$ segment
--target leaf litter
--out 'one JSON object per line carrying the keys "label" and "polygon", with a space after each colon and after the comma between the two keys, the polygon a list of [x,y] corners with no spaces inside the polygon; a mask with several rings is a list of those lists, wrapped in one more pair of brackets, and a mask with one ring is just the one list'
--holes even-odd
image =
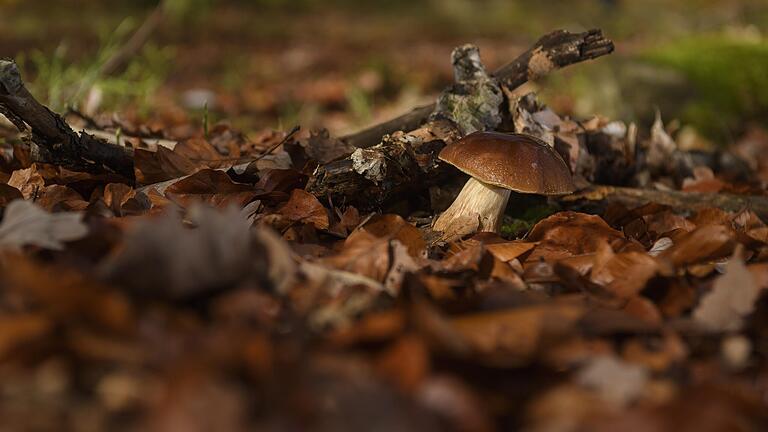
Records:
{"label": "leaf litter", "polygon": [[[390,185],[367,180],[366,189],[344,198],[311,192],[308,183],[320,166],[340,166],[355,149],[324,131],[296,134],[265,130],[254,142],[224,124],[190,136],[166,136],[176,146],[135,150],[135,185],[18,158],[0,191],[0,419],[8,430],[370,430],[532,430],[536,431],[629,430],[768,430],[765,406],[768,305],[768,233],[761,208],[678,207],[662,203],[603,202],[602,196],[587,196],[585,206],[551,199],[555,211],[530,221],[532,228],[521,236],[475,232],[473,221],[460,221],[457,238],[441,238],[429,230],[435,206],[422,198],[465,178],[445,170],[442,185],[415,178],[401,197],[360,205],[360,197]],[[561,152],[582,188],[594,183],[696,193],[744,191],[764,196],[765,158],[768,153],[768,134],[753,131],[727,151],[751,164],[754,178],[740,184],[725,166],[695,166],[659,116],[644,136],[636,126],[598,117],[578,121],[562,117],[526,94],[498,113],[513,129],[539,135]],[[446,143],[434,138],[432,153]]]}

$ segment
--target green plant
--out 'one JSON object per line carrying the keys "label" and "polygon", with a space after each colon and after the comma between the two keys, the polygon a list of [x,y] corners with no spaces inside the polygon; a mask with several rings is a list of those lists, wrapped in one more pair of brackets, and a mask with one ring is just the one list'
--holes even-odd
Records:
{"label": "green plant", "polygon": [[108,108],[127,103],[136,104],[141,109],[147,109],[152,94],[165,78],[173,52],[168,48],[161,48],[148,43],[121,73],[110,76],[103,76],[100,72],[102,66],[116,51],[135,25],[132,20],[126,19],[113,31],[102,34],[99,50],[93,56],[79,61],[71,61],[68,56],[68,45],[63,41],[51,54],[33,50],[28,56],[21,55],[17,57],[17,61],[22,68],[25,76],[29,76],[28,85],[33,94],[52,109],[59,111],[68,106],[79,106],[93,88],[102,93],[102,106]]}
{"label": "green plant", "polygon": [[371,98],[364,90],[357,86],[350,86],[346,92],[346,99],[349,111],[357,123],[365,123],[371,120],[372,114],[372,102]]}

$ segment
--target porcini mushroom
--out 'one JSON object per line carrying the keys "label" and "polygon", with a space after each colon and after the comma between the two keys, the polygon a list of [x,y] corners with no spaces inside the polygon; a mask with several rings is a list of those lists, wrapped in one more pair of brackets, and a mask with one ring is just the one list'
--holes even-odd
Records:
{"label": "porcini mushroom", "polygon": [[453,238],[476,231],[498,232],[501,220],[512,191],[523,193],[543,195],[561,195],[571,193],[575,189],[569,168],[553,148],[537,138],[529,135],[492,132],[475,132],[444,148],[439,154],[439,158],[471,176],[453,203],[434,223],[433,229],[444,233],[442,238]]}

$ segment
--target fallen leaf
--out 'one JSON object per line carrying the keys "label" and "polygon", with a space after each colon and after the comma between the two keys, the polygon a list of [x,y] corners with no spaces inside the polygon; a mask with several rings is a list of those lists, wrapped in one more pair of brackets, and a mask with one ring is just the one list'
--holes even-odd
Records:
{"label": "fallen leaf", "polygon": [[692,232],[681,235],[679,239],[675,239],[673,245],[658,255],[658,259],[669,260],[676,267],[698,263],[705,261],[724,257],[732,252],[735,244],[735,234],[731,228],[721,225],[705,225],[695,229]]}
{"label": "fallen leaf", "polygon": [[726,273],[716,278],[710,291],[704,295],[691,316],[706,329],[713,331],[733,331],[738,330],[742,327],[744,318],[754,310],[754,306],[761,292],[752,275],[744,264],[737,251],[726,266]]}
{"label": "fallen leaf", "polygon": [[573,331],[573,325],[584,313],[583,309],[576,305],[561,303],[553,303],[464,315],[452,319],[451,323],[460,337],[465,340],[481,358],[494,364],[513,364],[530,359],[548,339],[556,339]]}
{"label": "fallen leaf", "polygon": [[216,290],[249,279],[258,284],[279,282],[284,278],[290,277],[290,273],[267,276],[271,270],[280,271],[281,267],[269,268],[273,256],[275,239],[268,243],[252,236],[249,223],[236,207],[219,211],[197,204],[189,210],[189,217],[197,226],[192,229],[184,227],[176,213],[172,212],[157,218],[139,221],[128,231],[119,250],[101,264],[100,271],[104,279],[143,294],[163,297],[182,298]]}
{"label": "fallen leaf", "polygon": [[294,189],[290,196],[289,200],[283,206],[278,209],[278,213],[293,221],[312,224],[319,229],[328,229],[330,223],[327,209],[319,202],[315,196],[301,189]]}
{"label": "fallen leaf", "polygon": [[6,207],[3,219],[0,225],[0,248],[17,250],[28,245],[55,250],[63,249],[64,243],[82,238],[88,233],[88,228],[82,221],[83,213],[49,213],[30,201],[15,200]]}
{"label": "fallen leaf", "polygon": [[38,172],[38,168],[37,164],[34,164],[28,168],[14,171],[8,181],[8,185],[12,186],[20,191],[25,199],[31,199],[35,194],[38,191],[45,186],[45,181],[42,175]]}
{"label": "fallen leaf", "polygon": [[488,244],[486,245],[486,249],[499,260],[506,262],[519,257],[532,249],[536,246],[536,242],[513,241],[515,242],[508,242]]}

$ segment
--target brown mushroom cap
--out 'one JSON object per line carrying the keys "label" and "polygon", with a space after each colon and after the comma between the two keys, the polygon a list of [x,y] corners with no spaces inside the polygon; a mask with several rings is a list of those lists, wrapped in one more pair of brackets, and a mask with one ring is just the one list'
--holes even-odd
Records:
{"label": "brown mushroom cap", "polygon": [[519,192],[543,195],[560,195],[573,192],[575,188],[569,168],[553,148],[537,138],[530,135],[492,132],[475,132],[444,148],[439,154],[439,158],[482,182]]}

